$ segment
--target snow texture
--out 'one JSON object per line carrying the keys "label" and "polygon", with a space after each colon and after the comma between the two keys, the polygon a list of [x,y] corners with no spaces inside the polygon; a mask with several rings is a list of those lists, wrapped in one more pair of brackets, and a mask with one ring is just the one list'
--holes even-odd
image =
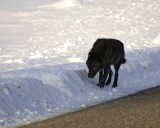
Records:
{"label": "snow texture", "polygon": [[[141,91],[145,89],[154,87],[160,84],[160,30],[160,19],[159,15],[160,9],[160,0],[72,0],[5,0],[1,0],[0,3],[0,63],[0,127],[4,127],[18,125],[23,123],[27,123],[52,116],[55,116],[76,110],[92,105],[111,100]],[[102,89],[97,86],[98,80],[98,74],[94,79],[90,79],[86,76],[88,71],[85,63],[90,49],[97,38],[115,38],[120,40],[124,43],[126,54],[127,63],[121,66],[119,73],[118,87],[113,89],[111,86],[106,86]]]}

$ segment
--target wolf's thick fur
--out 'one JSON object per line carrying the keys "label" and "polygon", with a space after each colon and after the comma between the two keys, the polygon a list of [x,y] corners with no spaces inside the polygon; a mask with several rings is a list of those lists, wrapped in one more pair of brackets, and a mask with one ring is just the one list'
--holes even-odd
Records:
{"label": "wolf's thick fur", "polygon": [[[102,38],[104,39],[97,39],[89,53],[88,58],[86,62],[87,65],[89,69],[88,76],[89,78],[93,78],[97,73],[98,71],[99,73],[99,82],[97,85],[102,88],[105,84],[107,85],[111,83],[112,75],[113,73],[110,66],[113,65],[114,65],[115,70],[115,74],[113,86],[111,87],[117,87],[118,73],[120,66],[126,62],[125,55],[124,47],[122,42],[118,40],[114,39],[108,39]],[[106,81],[108,75],[109,73],[109,76],[107,82]]]}

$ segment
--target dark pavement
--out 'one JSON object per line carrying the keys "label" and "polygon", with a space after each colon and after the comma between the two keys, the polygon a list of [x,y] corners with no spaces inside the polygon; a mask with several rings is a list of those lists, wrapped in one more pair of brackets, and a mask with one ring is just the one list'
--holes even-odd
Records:
{"label": "dark pavement", "polygon": [[155,88],[151,89],[132,95],[126,97],[111,101],[107,102],[91,107],[75,112],[57,117],[51,118],[50,119],[38,122],[29,125],[18,127],[21,128],[160,128],[160,86]]}

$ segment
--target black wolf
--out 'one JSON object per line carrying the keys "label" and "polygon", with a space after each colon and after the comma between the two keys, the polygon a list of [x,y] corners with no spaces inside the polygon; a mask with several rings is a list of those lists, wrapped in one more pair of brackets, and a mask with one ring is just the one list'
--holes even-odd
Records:
{"label": "black wolf", "polygon": [[[115,71],[115,73],[113,85],[112,88],[117,87],[118,73],[120,66],[126,62],[125,55],[124,46],[122,42],[118,40],[114,39],[108,39],[102,38],[104,39],[97,39],[89,53],[88,58],[86,62],[87,66],[89,70],[88,75],[89,78],[93,78],[99,71],[99,82],[97,85],[101,88],[103,88],[105,84],[108,85],[111,83],[112,75],[113,73],[111,69],[111,65],[114,65]],[[109,76],[107,82],[106,81],[108,75],[109,73]]]}

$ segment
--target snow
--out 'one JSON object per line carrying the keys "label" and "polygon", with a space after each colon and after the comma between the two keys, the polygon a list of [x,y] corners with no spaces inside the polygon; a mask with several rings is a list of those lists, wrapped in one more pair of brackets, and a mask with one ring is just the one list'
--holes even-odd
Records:
{"label": "snow", "polygon": [[[33,0],[1,0],[0,3],[0,63],[0,127],[5,127],[17,125],[24,123],[29,123],[41,119],[62,114],[114,99],[138,92],[145,89],[154,87],[160,85],[160,70],[159,66],[160,60],[160,29],[159,25],[160,19],[159,15],[160,9],[158,0],[153,1],[149,0],[96,0]],[[124,43],[126,54],[127,63],[121,66],[119,73],[118,87],[113,89],[111,86],[106,86],[102,89],[97,86],[98,76],[93,79],[88,79],[87,74],[88,70],[85,63],[90,49],[96,39],[102,37],[119,39]]]}
{"label": "snow", "polygon": [[43,6],[38,7],[41,8],[48,8],[46,9],[51,8],[62,9],[66,8],[64,9],[68,8],[72,8],[78,6],[79,2],[78,0],[61,0],[57,2],[56,3]]}

